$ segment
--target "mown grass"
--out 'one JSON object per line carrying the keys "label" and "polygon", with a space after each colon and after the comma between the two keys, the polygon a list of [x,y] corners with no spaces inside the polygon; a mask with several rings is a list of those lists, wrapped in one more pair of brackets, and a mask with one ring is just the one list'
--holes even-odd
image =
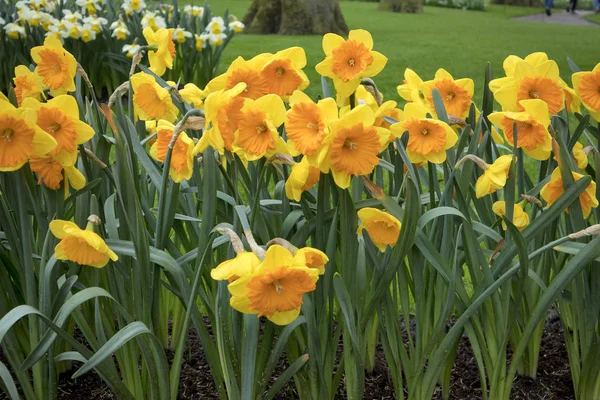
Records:
{"label": "mown grass", "polygon": [[588,15],[584,17],[587,20],[595,23],[600,24],[600,13],[596,13],[594,14]]}
{"label": "mown grass", "polygon": [[[566,57],[570,57],[583,69],[590,69],[599,61],[597,49],[599,31],[595,27],[540,24],[509,20],[513,17],[542,12],[541,8],[532,8],[490,5],[483,11],[466,11],[427,6],[423,14],[402,14],[377,11],[377,3],[367,2],[342,2],[342,9],[350,29],[365,28],[373,34],[376,49],[388,57],[389,61],[385,69],[375,80],[387,99],[398,99],[395,87],[402,82],[404,69],[409,66],[426,79],[431,79],[438,68],[444,67],[457,78],[470,77],[475,80],[476,88],[475,102],[481,102],[485,63],[490,62],[495,76],[503,75],[502,62],[511,53],[522,57],[532,52],[543,51],[558,62],[563,79],[570,83],[571,72]],[[234,38],[226,50],[219,71],[224,71],[231,61],[238,56],[249,58],[261,52],[273,52],[291,46],[301,46],[306,50],[308,62],[306,71],[312,83],[307,93],[314,96],[320,93],[319,78],[313,67],[324,58],[320,36],[243,35]],[[214,0],[209,4],[216,14],[221,14],[227,9],[241,19],[249,6],[250,0]]]}

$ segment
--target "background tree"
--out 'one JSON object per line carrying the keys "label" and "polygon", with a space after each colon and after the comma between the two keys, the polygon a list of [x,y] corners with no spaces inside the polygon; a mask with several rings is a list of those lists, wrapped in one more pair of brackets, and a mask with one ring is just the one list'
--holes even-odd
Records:
{"label": "background tree", "polygon": [[345,36],[349,30],[341,11],[338,0],[254,0],[243,19],[247,33],[264,34],[304,35],[315,34],[336,33]]}
{"label": "background tree", "polygon": [[405,13],[419,13],[423,12],[422,0],[380,0],[379,7],[379,11],[389,11]]}

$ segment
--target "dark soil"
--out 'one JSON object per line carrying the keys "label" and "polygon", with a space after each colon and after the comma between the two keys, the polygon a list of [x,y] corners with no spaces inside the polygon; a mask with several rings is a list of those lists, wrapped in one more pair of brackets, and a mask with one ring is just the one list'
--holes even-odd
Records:
{"label": "dark soil", "polygon": [[[515,400],[575,400],[568,362],[568,356],[563,340],[563,330],[558,316],[554,314],[548,318],[542,341],[537,379],[517,377],[514,383],[511,398]],[[188,344],[181,373],[179,392],[179,399],[186,400],[210,400],[219,398],[207,363],[196,336],[192,329],[189,336]],[[451,399],[460,400],[478,400],[482,399],[478,370],[466,336],[461,340],[457,353],[454,370],[452,374]],[[89,373],[75,380],[70,379],[71,373],[61,374],[58,395],[59,400],[79,400],[83,399],[110,400],[117,398],[95,373]],[[393,384],[388,372],[386,360],[382,351],[378,349],[375,370],[366,376],[365,385],[365,399],[394,399]],[[290,383],[277,399],[296,399],[294,384]],[[344,399],[345,395],[343,379],[335,399]],[[276,376],[288,366],[282,361],[276,371]],[[7,397],[0,391],[0,400]],[[173,353],[167,353],[170,362]],[[434,399],[441,399],[440,395],[436,394]]]}

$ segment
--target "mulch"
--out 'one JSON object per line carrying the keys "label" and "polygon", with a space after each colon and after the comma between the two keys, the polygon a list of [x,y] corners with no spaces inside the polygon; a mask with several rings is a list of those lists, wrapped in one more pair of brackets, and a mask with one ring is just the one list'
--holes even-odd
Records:
{"label": "mulch", "polygon": [[[517,400],[568,400],[575,399],[561,323],[557,314],[551,313],[547,320],[541,346],[537,378],[533,379],[522,377],[516,377],[510,399]],[[219,398],[205,357],[195,332],[191,330],[182,368],[178,398],[182,400],[210,400]],[[478,400],[483,399],[477,366],[466,336],[461,339],[457,353],[451,383],[450,399],[463,400]],[[117,399],[100,378],[92,372],[74,380],[70,378],[75,369],[61,375],[59,384],[58,400],[78,400],[82,399],[109,400]],[[380,347],[377,352],[375,367],[372,373],[367,374],[365,381],[365,399],[394,399],[394,389],[383,352]],[[279,395],[278,399],[297,399],[293,380]],[[335,399],[346,399],[343,379]],[[287,367],[286,363],[282,361],[275,372],[275,377]],[[440,393],[435,393],[434,399],[441,399]],[[167,351],[169,362],[174,354]],[[0,399],[8,398],[0,392]]]}

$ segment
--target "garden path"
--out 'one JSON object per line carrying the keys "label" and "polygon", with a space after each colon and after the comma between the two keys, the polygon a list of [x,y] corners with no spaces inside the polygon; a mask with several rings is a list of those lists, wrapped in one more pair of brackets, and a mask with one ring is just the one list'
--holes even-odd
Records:
{"label": "garden path", "polygon": [[514,20],[555,24],[570,25],[591,26],[600,27],[600,24],[597,24],[584,19],[585,16],[593,13],[593,11],[583,10],[576,10],[576,14],[573,14],[562,11],[553,12],[552,16],[548,16],[543,13],[530,15],[514,18]]}

